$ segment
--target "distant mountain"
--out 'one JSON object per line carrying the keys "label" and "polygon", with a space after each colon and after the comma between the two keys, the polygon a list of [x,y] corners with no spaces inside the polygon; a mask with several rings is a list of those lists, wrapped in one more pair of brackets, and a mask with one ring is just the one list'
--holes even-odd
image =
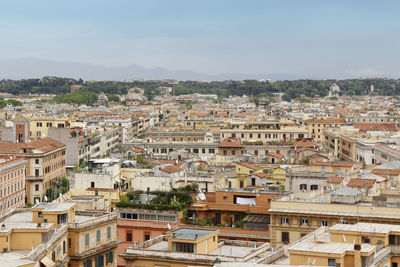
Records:
{"label": "distant mountain", "polygon": [[285,74],[279,75],[257,74],[251,74],[229,73],[219,74],[213,75],[188,71],[175,71],[162,68],[147,68],[133,64],[123,67],[109,67],[87,63],[67,61],[52,61],[33,58],[22,58],[13,60],[0,60],[0,79],[16,79],[39,78],[46,76],[52,76],[73,78],[77,79],[81,78],[85,80],[113,80],[142,79],[148,80],[155,79],[199,80],[235,80],[254,79],[271,78],[275,80],[288,79],[295,79],[302,78]]}

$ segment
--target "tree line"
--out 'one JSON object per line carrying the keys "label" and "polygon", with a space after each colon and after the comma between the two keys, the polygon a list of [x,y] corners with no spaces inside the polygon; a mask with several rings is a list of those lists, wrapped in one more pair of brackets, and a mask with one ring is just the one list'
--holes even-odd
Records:
{"label": "tree line", "polygon": [[[13,94],[45,93],[49,94],[64,95],[57,98],[56,102],[72,99],[77,102],[86,104],[88,101],[77,100],[79,94],[66,97],[70,91],[70,85],[82,85],[80,91],[87,92],[92,92],[97,94],[102,93],[109,95],[122,95],[126,94],[130,88],[138,87],[144,89],[144,94],[151,100],[160,93],[157,88],[161,86],[175,86],[175,95],[192,94],[190,93],[215,94],[222,98],[231,95],[245,95],[257,97],[270,97],[274,93],[284,93],[283,97],[286,101],[304,96],[309,97],[314,97],[318,95],[322,97],[328,94],[330,85],[333,83],[339,84],[342,95],[362,95],[371,93],[370,89],[372,84],[374,87],[372,94],[394,96],[400,93],[399,79],[384,79],[380,78],[370,79],[325,80],[287,80],[271,82],[262,82],[255,80],[233,81],[214,81],[210,82],[192,81],[180,81],[173,84],[166,81],[134,81],[130,82],[112,81],[87,81],[56,77],[44,77],[41,79],[7,80],[0,80],[0,92],[5,92]],[[92,97],[89,102],[93,101]]]}

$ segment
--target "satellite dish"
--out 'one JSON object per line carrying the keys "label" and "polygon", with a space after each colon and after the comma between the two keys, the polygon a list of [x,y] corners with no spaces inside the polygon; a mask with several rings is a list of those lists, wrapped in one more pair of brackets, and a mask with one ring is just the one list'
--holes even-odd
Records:
{"label": "satellite dish", "polygon": [[47,196],[44,196],[44,197],[45,202],[49,201],[48,200]]}
{"label": "satellite dish", "polygon": [[35,204],[39,204],[40,203],[39,199],[35,199]]}

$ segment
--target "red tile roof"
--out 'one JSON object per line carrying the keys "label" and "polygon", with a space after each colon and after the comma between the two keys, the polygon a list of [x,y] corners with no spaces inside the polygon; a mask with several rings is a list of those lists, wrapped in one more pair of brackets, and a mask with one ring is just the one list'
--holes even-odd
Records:
{"label": "red tile roof", "polygon": [[257,166],[257,165],[251,163],[245,162],[240,162],[235,165],[240,165],[245,167],[248,168],[258,171],[257,170],[263,169],[262,168]]}
{"label": "red tile roof", "polygon": [[219,143],[218,147],[233,148],[242,148],[243,146],[240,139],[238,138],[231,138],[233,137],[225,139]]}
{"label": "red tile roof", "polygon": [[172,173],[184,171],[185,170],[177,166],[168,166],[161,169],[161,171],[168,173]]}
{"label": "red tile roof", "polygon": [[342,177],[330,177],[327,179],[327,183],[340,183],[345,179]]}
{"label": "red tile roof", "polygon": [[355,123],[353,128],[357,128],[361,131],[384,131],[382,130],[396,131],[397,129],[397,127],[395,123]]}
{"label": "red tile roof", "polygon": [[366,187],[367,184],[368,186],[368,188],[372,188],[375,183],[376,180],[372,179],[350,179],[350,180],[347,185],[349,187],[362,187],[360,188]]}
{"label": "red tile roof", "polygon": [[272,152],[268,152],[267,156],[271,157],[280,158],[280,159],[284,158],[284,155],[277,153]]}

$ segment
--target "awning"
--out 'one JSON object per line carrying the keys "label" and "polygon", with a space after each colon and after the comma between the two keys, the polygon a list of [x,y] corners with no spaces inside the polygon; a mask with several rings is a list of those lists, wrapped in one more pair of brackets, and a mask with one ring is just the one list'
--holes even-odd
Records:
{"label": "awning", "polygon": [[248,205],[255,206],[256,204],[256,200],[255,196],[254,198],[249,198],[237,197],[236,199],[236,203],[239,204],[244,205]]}
{"label": "awning", "polygon": [[52,260],[47,257],[45,257],[39,261],[47,267],[52,267],[56,266],[56,263],[52,261]]}

